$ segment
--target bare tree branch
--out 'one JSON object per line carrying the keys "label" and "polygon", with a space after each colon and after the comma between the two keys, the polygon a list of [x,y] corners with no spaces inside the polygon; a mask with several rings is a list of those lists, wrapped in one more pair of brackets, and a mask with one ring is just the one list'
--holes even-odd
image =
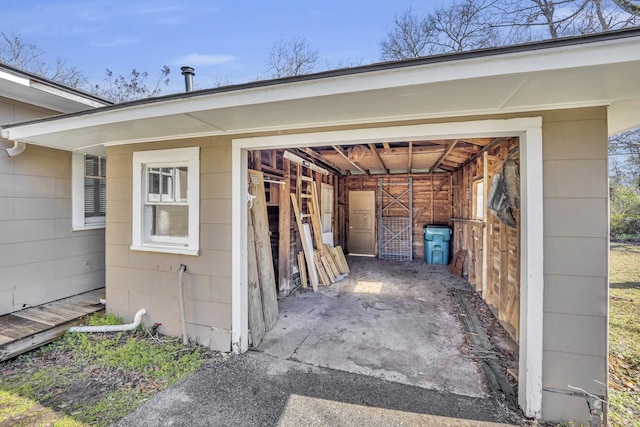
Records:
{"label": "bare tree branch", "polygon": [[318,51],[310,47],[306,40],[302,38],[297,37],[290,40],[280,40],[273,45],[270,50],[268,59],[266,63],[267,71],[275,78],[302,75],[311,73],[314,69],[319,59]]}
{"label": "bare tree branch", "polygon": [[161,92],[161,85],[166,85],[170,82],[167,77],[170,73],[170,68],[166,65],[161,68],[159,77],[154,88],[150,89],[145,82],[150,75],[146,72],[140,72],[135,69],[126,77],[122,75],[115,76],[111,70],[107,69],[105,80],[107,84],[103,86],[95,85],[91,91],[100,96],[111,100],[116,103],[122,103],[150,97],[159,96]]}
{"label": "bare tree branch", "polygon": [[386,38],[380,43],[381,55],[381,60],[394,60],[416,58],[429,54],[428,47],[430,34],[424,18],[420,18],[413,14],[410,7],[400,15],[395,15],[392,29],[387,32]]}

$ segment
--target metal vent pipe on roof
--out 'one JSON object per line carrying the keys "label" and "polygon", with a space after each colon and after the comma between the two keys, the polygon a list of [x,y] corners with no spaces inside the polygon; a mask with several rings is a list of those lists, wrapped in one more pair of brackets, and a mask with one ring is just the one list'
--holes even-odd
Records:
{"label": "metal vent pipe on roof", "polygon": [[185,79],[185,91],[188,92],[192,92],[193,90],[193,76],[195,75],[194,68],[193,68],[189,66],[183,66],[182,68],[181,66],[182,75],[184,75]]}

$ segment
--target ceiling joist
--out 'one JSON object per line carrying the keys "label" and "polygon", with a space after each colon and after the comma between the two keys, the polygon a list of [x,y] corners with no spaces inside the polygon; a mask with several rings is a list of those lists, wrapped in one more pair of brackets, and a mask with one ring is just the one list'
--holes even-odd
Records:
{"label": "ceiling joist", "polygon": [[368,143],[369,147],[371,151],[377,159],[382,167],[383,170],[384,168],[385,173],[389,173],[389,171],[383,160],[377,150],[375,144],[371,143]]}

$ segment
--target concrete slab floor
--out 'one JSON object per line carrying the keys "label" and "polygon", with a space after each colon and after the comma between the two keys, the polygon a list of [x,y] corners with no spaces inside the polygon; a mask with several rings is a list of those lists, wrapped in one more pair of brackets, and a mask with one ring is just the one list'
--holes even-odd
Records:
{"label": "concrete slab floor", "polygon": [[411,262],[387,261],[364,257],[348,257],[351,274],[343,280],[328,287],[321,286],[317,294],[307,289],[279,299],[280,316],[277,324],[266,335],[258,350],[279,358],[301,362],[305,364],[371,376],[385,380],[468,396],[484,397],[488,395],[483,377],[475,362],[461,354],[464,334],[454,311],[447,290],[451,288],[470,289],[468,283],[449,274],[445,266],[425,264],[422,259]]}

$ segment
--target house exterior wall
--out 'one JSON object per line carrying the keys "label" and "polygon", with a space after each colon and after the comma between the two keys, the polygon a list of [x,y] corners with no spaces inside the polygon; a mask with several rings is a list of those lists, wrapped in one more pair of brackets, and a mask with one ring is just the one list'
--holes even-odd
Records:
{"label": "house exterior wall", "polygon": [[[71,218],[72,209],[71,190],[71,153],[63,151],[28,145],[24,153],[10,158],[4,151],[0,151],[0,316],[28,307],[59,299],[104,286],[104,230],[72,231]],[[0,123],[9,123],[48,116],[55,113],[0,97]]]}
{"label": "house exterior wall", "polygon": [[544,203],[544,269],[543,382],[543,415],[546,420],[572,420],[586,422],[589,414],[585,398],[566,395],[576,391],[568,386],[580,388],[594,395],[606,396],[607,373],[608,311],[608,203],[607,124],[605,107],[552,112],[543,114]]}
{"label": "house exterior wall", "polygon": [[[140,308],[146,308],[145,324],[161,323],[160,332],[175,336],[182,335],[182,328],[179,298],[179,268],[182,263],[188,267],[184,277],[185,311],[188,335],[202,345],[221,351],[229,351],[231,342],[231,138],[203,138],[107,147],[107,209],[106,256],[107,310],[130,321]],[[131,250],[132,238],[132,213],[133,153],[137,151],[154,150],[200,146],[200,254],[196,256]]]}

